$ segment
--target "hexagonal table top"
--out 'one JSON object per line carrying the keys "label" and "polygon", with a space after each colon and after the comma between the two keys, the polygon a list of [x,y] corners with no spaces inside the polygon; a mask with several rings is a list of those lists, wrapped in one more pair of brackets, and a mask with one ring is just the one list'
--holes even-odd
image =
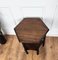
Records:
{"label": "hexagonal table top", "polygon": [[48,28],[40,18],[36,18],[32,17],[34,18],[25,18],[14,28],[15,30],[15,32],[17,36],[19,41],[25,43],[38,43],[40,40],[41,39],[45,36],[49,29]]}

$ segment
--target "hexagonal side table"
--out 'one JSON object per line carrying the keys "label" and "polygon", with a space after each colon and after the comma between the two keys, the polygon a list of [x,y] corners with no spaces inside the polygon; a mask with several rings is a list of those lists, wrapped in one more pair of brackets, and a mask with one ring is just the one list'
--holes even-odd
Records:
{"label": "hexagonal side table", "polygon": [[28,51],[26,51],[31,49],[32,50],[36,50],[38,55],[39,53],[39,48],[42,44],[44,47],[45,42],[46,34],[49,30],[42,20],[40,18],[36,18],[32,17],[33,18],[24,18],[14,29],[16,34],[19,41],[22,42],[22,43],[27,54],[28,54]]}

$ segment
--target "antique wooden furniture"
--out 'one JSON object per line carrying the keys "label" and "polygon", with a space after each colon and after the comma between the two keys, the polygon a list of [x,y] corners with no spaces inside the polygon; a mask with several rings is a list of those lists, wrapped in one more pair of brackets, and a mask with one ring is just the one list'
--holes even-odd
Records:
{"label": "antique wooden furniture", "polygon": [[0,25],[0,44],[5,44],[6,42],[6,40],[1,30],[1,22]]}
{"label": "antique wooden furniture", "polygon": [[0,44],[5,44],[7,40],[5,38],[1,31],[0,32]]}
{"label": "antique wooden furniture", "polygon": [[37,50],[37,54],[39,54],[39,48],[42,44],[44,46],[46,34],[48,31],[49,30],[42,20],[39,18],[24,18],[14,29],[16,33],[17,37],[20,42],[22,42],[22,43],[27,54],[28,54],[28,51],[26,50],[32,49],[33,50]]}

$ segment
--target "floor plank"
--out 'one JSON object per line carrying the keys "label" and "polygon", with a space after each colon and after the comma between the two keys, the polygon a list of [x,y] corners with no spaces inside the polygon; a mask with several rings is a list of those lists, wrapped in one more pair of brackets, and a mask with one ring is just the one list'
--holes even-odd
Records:
{"label": "floor plank", "polygon": [[7,43],[4,45],[0,45],[0,60],[6,60],[7,56],[7,52],[8,53],[10,48],[12,44],[12,39],[11,41],[12,36],[11,39],[9,35],[9,38],[6,39],[8,40]]}
{"label": "floor plank", "polygon": [[55,56],[54,54],[55,57],[55,60],[58,60],[58,37],[55,38],[54,36],[54,44],[55,48],[54,52]]}
{"label": "floor plank", "polygon": [[54,43],[54,38],[52,37],[53,38],[49,37],[46,39],[46,46],[45,44],[46,48],[45,46],[46,50],[46,60],[55,60],[54,55],[54,49],[55,51],[54,46],[55,48]]}

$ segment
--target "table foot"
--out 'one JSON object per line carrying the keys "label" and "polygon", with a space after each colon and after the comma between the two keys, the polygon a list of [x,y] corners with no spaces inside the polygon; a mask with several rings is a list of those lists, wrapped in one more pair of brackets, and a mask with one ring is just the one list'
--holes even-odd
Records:
{"label": "table foot", "polygon": [[37,50],[37,56],[39,54],[39,50]]}
{"label": "table foot", "polygon": [[28,54],[28,52],[29,51],[25,50],[26,54]]}

